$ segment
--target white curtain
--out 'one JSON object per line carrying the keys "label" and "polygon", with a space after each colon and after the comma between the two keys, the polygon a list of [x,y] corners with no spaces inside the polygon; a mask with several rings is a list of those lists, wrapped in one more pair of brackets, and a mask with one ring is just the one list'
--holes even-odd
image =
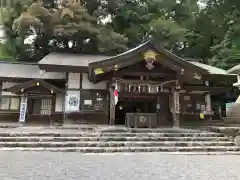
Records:
{"label": "white curtain", "polygon": [[11,98],[11,101],[10,110],[18,110],[20,105],[20,98]]}
{"label": "white curtain", "polygon": [[9,108],[10,98],[1,97],[3,98],[1,98],[1,102],[0,106],[1,110],[9,110]]}

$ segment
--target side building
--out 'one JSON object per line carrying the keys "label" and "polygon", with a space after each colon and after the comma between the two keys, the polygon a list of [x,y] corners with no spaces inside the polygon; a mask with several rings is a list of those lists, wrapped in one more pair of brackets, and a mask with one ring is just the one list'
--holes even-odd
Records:
{"label": "side building", "polygon": [[[240,96],[238,93],[238,96],[235,101],[228,104],[226,105],[228,106],[227,109],[228,109],[227,116],[225,119],[226,124],[227,123],[234,124],[240,124]],[[235,74],[237,75],[237,79],[233,86],[239,89],[240,89],[240,65],[237,65],[227,71],[230,74]]]}
{"label": "side building", "polygon": [[[212,107],[212,97],[221,95],[232,90],[234,88],[232,84],[237,81],[237,76],[229,74],[223,70],[197,62],[185,60],[173,54],[155,42],[149,41],[141,45],[124,53],[113,56],[92,55],[57,53],[52,53],[46,56],[36,64],[2,62],[0,65],[0,76],[1,96],[0,117],[1,121],[11,121],[18,122],[20,118],[24,123],[50,124],[59,122],[64,123],[99,124],[122,125],[142,127],[172,126],[191,125],[204,125],[211,124],[214,115],[214,111]],[[118,102],[116,104],[114,91],[117,87]],[[20,107],[24,107],[22,102],[25,102],[25,109]]]}

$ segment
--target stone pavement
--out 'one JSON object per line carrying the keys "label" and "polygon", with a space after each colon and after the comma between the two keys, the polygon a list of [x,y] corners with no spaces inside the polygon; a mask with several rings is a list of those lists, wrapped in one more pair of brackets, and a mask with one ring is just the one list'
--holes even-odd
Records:
{"label": "stone pavement", "polygon": [[142,153],[130,154],[101,154],[87,155],[76,153],[67,153],[35,152],[1,152],[0,161],[0,179],[3,180],[239,180],[240,178],[239,168],[240,164],[240,156],[225,156],[183,155],[176,156],[174,155],[165,155],[157,153],[146,154]]}

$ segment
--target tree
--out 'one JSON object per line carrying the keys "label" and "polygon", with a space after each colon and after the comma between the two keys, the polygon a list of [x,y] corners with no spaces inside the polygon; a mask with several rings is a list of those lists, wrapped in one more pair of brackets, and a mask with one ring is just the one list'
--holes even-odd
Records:
{"label": "tree", "polygon": [[[70,52],[115,54],[136,46],[152,38],[164,45],[165,48],[169,49],[180,56],[188,58],[193,58],[201,62],[214,65],[226,69],[238,63],[240,47],[239,43],[240,3],[238,0],[170,0],[166,1],[154,0],[107,0],[103,1],[95,0],[60,0],[56,1],[48,0],[44,0],[36,2],[30,2],[34,0],[12,0],[19,3],[19,8],[13,6],[11,12],[4,21],[7,35],[7,40],[13,44],[2,47],[5,52],[9,53],[18,60],[23,60],[36,61],[50,52],[55,51],[65,51]],[[26,44],[25,41],[33,36],[33,43]],[[5,1],[3,6],[7,6],[9,1]]]}
{"label": "tree", "polygon": [[15,60],[25,59],[26,55],[25,49],[26,45],[23,45],[25,44],[21,42],[21,37],[12,30],[12,26],[14,19],[18,17],[24,10],[32,1],[30,0],[26,0],[22,1],[18,0],[14,0],[10,1],[1,1],[0,15],[1,27],[1,33],[4,35],[1,37],[0,48],[0,56],[1,60]]}
{"label": "tree", "polygon": [[[182,3],[178,3],[174,0],[164,1],[142,0],[135,0],[131,1],[129,0],[125,0],[118,8],[115,14],[112,19],[112,24],[115,31],[125,34],[130,40],[128,44],[129,47],[133,47],[147,40],[152,38],[162,43],[165,47],[174,51],[178,54],[184,46],[184,44],[187,40],[185,39],[192,34],[187,26],[182,25],[184,21],[187,21],[186,15],[182,11],[181,13],[181,9],[186,10],[182,7],[186,6]],[[187,18],[190,19],[190,17]]]}
{"label": "tree", "polygon": [[70,0],[62,2],[61,6],[56,6],[56,8],[52,8],[45,7],[43,3],[34,3],[24,12],[17,18],[15,20],[13,24],[13,29],[22,37],[26,38],[30,35],[36,35],[32,48],[32,55],[31,59],[37,60],[47,54],[53,50],[57,50],[75,52],[93,53],[106,52],[110,52],[113,50],[121,50],[126,47],[124,44],[128,41],[124,36],[113,31],[110,26],[105,25],[98,21],[97,18],[89,14],[84,6],[80,2],[79,0],[71,1]]}
{"label": "tree", "polygon": [[215,16],[214,19],[214,23],[215,21],[217,28],[218,26],[218,30],[215,30],[215,34],[217,34],[218,38],[215,43],[211,48],[213,55],[213,56],[210,62],[213,65],[217,66],[221,68],[228,69],[240,63],[240,32],[239,34],[240,26],[239,27],[240,19],[239,17],[240,13],[240,4],[238,1],[232,0],[231,1],[221,0],[221,1],[213,3],[212,3],[207,7],[215,6],[211,8],[211,9]]}

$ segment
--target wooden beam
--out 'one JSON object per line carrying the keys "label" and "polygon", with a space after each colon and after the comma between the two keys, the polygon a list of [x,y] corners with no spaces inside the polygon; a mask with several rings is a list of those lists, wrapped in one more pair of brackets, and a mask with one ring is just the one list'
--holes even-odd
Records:
{"label": "wooden beam", "polygon": [[171,74],[163,73],[149,72],[124,72],[118,71],[120,72],[116,72],[116,76],[120,76],[121,77],[125,75],[136,76],[157,76],[159,77],[172,76]]}
{"label": "wooden beam", "polygon": [[156,62],[160,63],[160,64],[164,65],[169,68],[179,73],[180,73],[182,68],[178,65],[177,65],[172,61],[167,58],[168,57],[164,58],[163,58],[159,56],[156,57]]}
{"label": "wooden beam", "polygon": [[221,92],[228,91],[232,88],[230,87],[215,87],[199,86],[194,86],[186,85],[181,88],[184,89],[188,91],[198,91],[196,90],[201,91],[217,92]]}

